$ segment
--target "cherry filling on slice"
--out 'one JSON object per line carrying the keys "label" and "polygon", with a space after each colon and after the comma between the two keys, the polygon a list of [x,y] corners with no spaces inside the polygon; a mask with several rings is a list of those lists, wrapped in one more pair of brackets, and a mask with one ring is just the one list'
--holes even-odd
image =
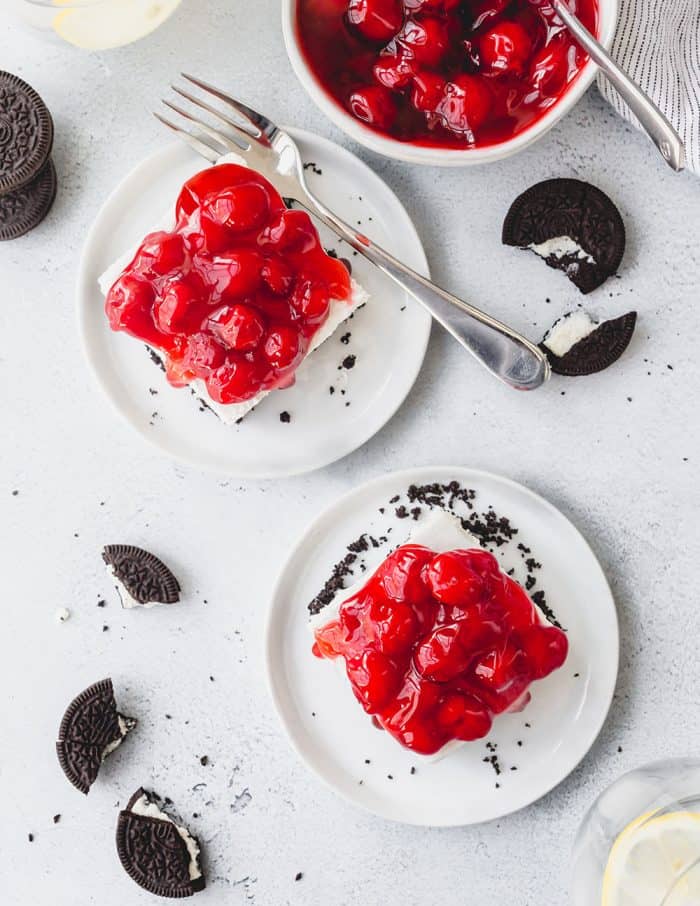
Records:
{"label": "cherry filling on slice", "polygon": [[153,232],[145,238],[131,262],[108,292],[105,307],[111,328],[129,333],[163,354],[167,376],[178,387],[197,379],[203,381],[212,400],[222,404],[241,403],[263,391],[289,386],[315,334],[328,317],[331,300],[350,301],[351,283],[347,267],[325,253],[313,223],[304,211],[288,210],[274,187],[257,172],[234,164],[222,164],[200,172],[185,184],[176,203],[176,227],[171,231]]}
{"label": "cherry filling on slice", "polygon": [[407,544],[390,554],[359,592],[341,604],[337,618],[315,631],[314,654],[321,658],[342,658],[354,693],[366,712],[405,747],[422,754],[434,754],[452,740],[471,741],[488,735],[495,715],[524,708],[529,700],[528,686],[562,666],[568,654],[566,633],[546,622],[520,585],[501,571],[495,558],[484,550],[455,550],[439,554],[423,546]]}
{"label": "cherry filling on slice", "polygon": [[[571,86],[588,59],[558,19],[549,0],[297,0],[297,27],[301,47],[309,67],[325,90],[353,116],[376,131],[409,143],[457,148],[490,146],[509,140],[541,118]],[[598,23],[598,0],[570,0],[571,9],[595,35]]]}

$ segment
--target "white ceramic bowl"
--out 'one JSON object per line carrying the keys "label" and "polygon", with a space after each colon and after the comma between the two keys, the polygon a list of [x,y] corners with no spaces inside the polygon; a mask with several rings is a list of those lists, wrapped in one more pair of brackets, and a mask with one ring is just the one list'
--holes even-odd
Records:
{"label": "white ceramic bowl", "polygon": [[[592,61],[588,62],[571,88],[538,120],[532,126],[506,142],[484,148],[460,149],[419,146],[389,138],[374,131],[352,116],[325,90],[309,67],[300,46],[296,21],[297,0],[282,0],[282,18],[284,38],[288,55],[297,76],[314,102],[336,125],[352,138],[369,149],[388,157],[412,163],[442,166],[465,166],[500,160],[524,149],[540,138],[560,119],[573,108],[591,84],[598,68]],[[598,0],[600,13],[599,40],[607,49],[611,46],[618,18],[619,0]]]}

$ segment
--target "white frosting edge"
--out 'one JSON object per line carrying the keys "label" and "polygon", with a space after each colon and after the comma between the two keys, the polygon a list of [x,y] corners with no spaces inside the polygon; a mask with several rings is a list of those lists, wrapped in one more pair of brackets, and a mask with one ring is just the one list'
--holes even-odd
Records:
{"label": "white frosting edge", "polygon": [[178,824],[165,812],[144,792],[128,809],[134,814],[172,823],[186,845],[190,859],[189,866],[189,874],[190,880],[196,880],[202,876],[199,860],[201,850],[198,842],[185,827]]}

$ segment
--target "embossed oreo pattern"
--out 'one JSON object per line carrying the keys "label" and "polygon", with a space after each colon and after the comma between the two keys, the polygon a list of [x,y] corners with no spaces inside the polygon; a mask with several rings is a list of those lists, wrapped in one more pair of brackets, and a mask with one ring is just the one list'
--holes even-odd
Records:
{"label": "embossed oreo pattern", "polygon": [[564,271],[572,282],[584,293],[589,293],[600,285],[619,268],[625,250],[625,227],[619,212],[609,197],[595,186],[575,179],[551,179],[534,185],[515,200],[505,219],[503,229],[503,244],[525,248],[533,244],[538,245],[555,238],[568,236],[595,259],[594,263],[569,255],[559,259],[552,257],[545,259],[548,266]]}
{"label": "embossed oreo pattern", "polygon": [[51,115],[37,92],[23,80],[8,72],[0,71],[0,195],[16,190],[31,182],[39,173],[49,157],[52,148],[54,131]]}
{"label": "embossed oreo pattern", "polygon": [[43,220],[51,208],[56,195],[57,185],[56,171],[50,159],[39,175],[30,183],[17,190],[0,195],[0,241],[16,239],[33,229]]}
{"label": "embossed oreo pattern", "polygon": [[[119,718],[111,679],[105,679],[87,688],[70,703],[61,722],[56,748],[60,764],[67,778],[78,789],[86,795],[96,779],[102,762],[102,756],[107,746],[122,736],[119,724]],[[133,726],[135,722],[127,718],[127,724]]]}
{"label": "embossed oreo pattern", "polygon": [[175,576],[165,564],[154,555],[136,546],[124,545],[107,545],[104,549],[102,555],[104,562],[113,569],[114,575],[126,588],[131,596],[141,604],[154,603],[176,603],[179,599],[180,586]]}
{"label": "embossed oreo pattern", "polygon": [[186,844],[173,823],[152,817],[135,814],[128,809],[145,793],[141,788],[132,797],[126,810],[121,811],[118,819],[116,839],[119,858],[125,870],[134,881],[152,894],[169,898],[186,898],[203,889],[206,885],[203,877],[190,881],[189,872],[190,858]]}

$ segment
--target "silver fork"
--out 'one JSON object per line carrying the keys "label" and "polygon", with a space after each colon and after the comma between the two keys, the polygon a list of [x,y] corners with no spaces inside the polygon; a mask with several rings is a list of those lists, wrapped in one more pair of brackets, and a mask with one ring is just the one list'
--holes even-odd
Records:
{"label": "silver fork", "polygon": [[516,390],[532,390],[542,385],[551,375],[546,355],[536,346],[507,326],[441,288],[407,266],[350,225],[346,224],[313,195],[306,183],[302,161],[297,145],[289,135],[260,113],[204,81],[183,73],[183,78],[225,106],[223,110],[179,87],[172,86],[176,94],[223,125],[224,129],[216,128],[190,110],[166,100],[164,104],[190,124],[186,130],[158,113],[154,114],[160,121],[211,163],[216,163],[223,154],[232,151],[244,158],[249,166],[267,177],[285,199],[290,199],[316,217],[424,306],[447,331],[494,375]]}

